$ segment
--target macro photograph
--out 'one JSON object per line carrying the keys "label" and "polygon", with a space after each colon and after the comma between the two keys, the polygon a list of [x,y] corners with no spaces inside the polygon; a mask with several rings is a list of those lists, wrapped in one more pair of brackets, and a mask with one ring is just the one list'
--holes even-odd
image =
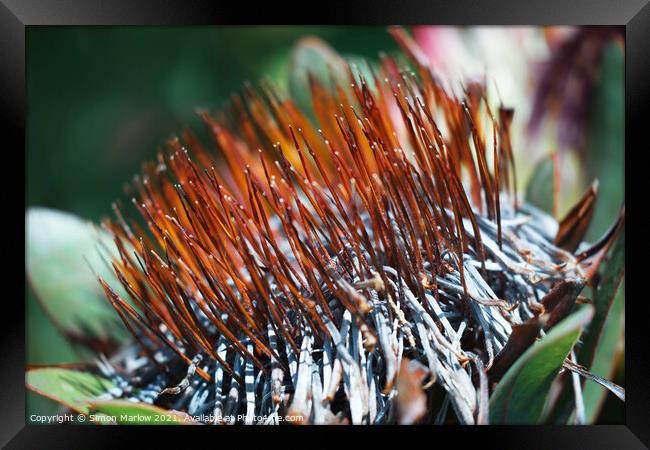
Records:
{"label": "macro photograph", "polygon": [[625,97],[626,35],[624,26],[323,26],[208,26],[34,26],[25,30],[26,146],[25,269],[25,423],[35,425],[625,425]]}

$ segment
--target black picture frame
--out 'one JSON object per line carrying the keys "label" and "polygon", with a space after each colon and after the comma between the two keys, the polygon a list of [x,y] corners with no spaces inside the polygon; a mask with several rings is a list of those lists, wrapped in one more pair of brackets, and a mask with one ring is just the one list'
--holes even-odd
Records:
{"label": "black picture frame", "polygon": [[[344,24],[387,25],[392,24],[515,25],[622,25],[626,32],[625,60],[626,156],[626,206],[628,242],[642,242],[643,222],[635,222],[642,215],[643,204],[634,200],[633,195],[642,195],[640,178],[633,174],[643,166],[629,162],[647,149],[647,127],[650,92],[650,0],[548,0],[529,2],[513,0],[455,0],[451,1],[383,0],[308,2],[298,5],[286,6],[271,2],[261,3],[182,0],[109,1],[101,0],[0,0],[0,102],[2,137],[6,165],[9,154],[17,156],[25,145],[25,34],[27,26],[44,25],[185,25],[273,23],[284,24]],[[645,331],[644,296],[638,277],[645,266],[627,264],[632,254],[626,251],[628,301],[626,307],[626,425],[610,426],[557,426],[437,427],[434,432],[430,427],[408,428],[381,427],[354,431],[382,439],[390,434],[407,445],[415,445],[414,433],[436,445],[452,441],[498,448],[586,448],[593,449],[646,448],[650,443],[650,401],[648,345]],[[6,292],[3,300],[0,385],[0,444],[13,448],[91,448],[118,447],[133,441],[130,433],[143,431],[141,427],[70,427],[25,425],[25,312],[20,300],[20,283],[15,295]],[[277,436],[278,431],[256,427],[243,434],[239,428],[215,431],[215,435],[203,436],[215,443],[224,436],[237,439],[231,445],[255,437],[310,445],[312,440],[301,441],[300,434],[317,432],[326,436],[318,442],[338,446],[341,432],[349,438],[349,430],[313,428],[307,430],[282,427],[282,433],[293,432],[299,436]],[[6,249],[15,247],[18,254],[10,263],[21,271],[19,239],[14,237],[24,235],[24,225],[17,217],[21,214],[16,204],[16,213],[4,213],[3,227],[10,227],[2,236],[14,236],[0,241]],[[173,427],[165,431],[159,427],[147,427],[148,434],[159,439],[182,438],[189,448],[194,440],[187,427]],[[3,192],[18,203],[21,197],[14,190],[21,184],[5,181]],[[13,284],[21,275],[11,276],[7,272],[4,285]]]}

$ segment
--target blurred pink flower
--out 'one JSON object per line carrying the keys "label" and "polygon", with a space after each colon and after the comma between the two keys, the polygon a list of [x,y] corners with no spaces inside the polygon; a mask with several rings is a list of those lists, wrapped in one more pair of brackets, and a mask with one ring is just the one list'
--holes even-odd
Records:
{"label": "blurred pink flower", "polygon": [[528,113],[530,103],[525,97],[529,87],[531,62],[547,57],[548,50],[542,29],[535,27],[474,27],[418,26],[413,28],[413,37],[429,59],[434,72],[444,80],[462,80],[481,81],[485,79],[488,89],[496,88],[505,105],[509,107],[518,107],[516,114]]}
{"label": "blurred pink flower", "polygon": [[519,170],[525,179],[534,162],[549,153],[548,143],[541,140],[531,142],[528,138],[526,130],[532,107],[533,90],[531,69],[534,62],[548,59],[549,51],[543,30],[539,27],[486,27],[415,26],[412,30],[413,37],[429,60],[434,75],[457,95],[462,95],[464,88],[472,82],[484,83],[488,99],[492,103],[514,111],[511,129],[512,148],[515,153],[525,152],[526,156],[518,159]]}
{"label": "blurred pink flower", "polygon": [[575,149],[584,157],[585,141],[593,90],[600,72],[602,55],[607,45],[616,40],[623,44],[625,30],[621,27],[578,27],[572,32],[558,35],[553,29],[547,29],[546,35],[551,52],[549,59],[536,65],[534,72],[535,91],[533,106],[529,122],[529,132],[536,133],[545,119],[556,117],[558,122],[557,139],[560,149]]}
{"label": "blurred pink flower", "polygon": [[593,88],[598,77],[602,55],[606,45],[616,39],[623,43],[623,29],[619,27],[462,27],[436,26],[418,26],[413,28],[413,37],[429,59],[434,72],[445,81],[457,79],[476,81],[486,79],[487,89],[494,88],[499,99],[504,105],[515,109],[515,118],[527,125],[527,138],[537,136],[544,121],[551,119],[557,132],[554,140],[559,151],[569,149],[583,153],[585,134]]}

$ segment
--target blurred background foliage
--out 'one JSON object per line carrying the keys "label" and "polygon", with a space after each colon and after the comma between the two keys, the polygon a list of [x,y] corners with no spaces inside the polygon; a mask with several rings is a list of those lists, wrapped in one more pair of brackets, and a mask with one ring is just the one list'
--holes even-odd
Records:
{"label": "blurred background foliage", "polygon": [[[27,206],[40,206],[67,211],[96,222],[111,211],[111,201],[123,196],[123,188],[139,170],[142,162],[151,159],[164,141],[189,126],[200,135],[203,128],[196,113],[197,108],[217,109],[247,81],[271,80],[286,91],[290,77],[292,47],[302,36],[319,36],[345,58],[377,60],[380,52],[393,53],[398,47],[383,27],[252,27],[27,27]],[[604,51],[587,123],[585,159],[573,163],[576,173],[563,173],[574,181],[566,197],[575,200],[595,177],[600,180],[600,194],[594,220],[588,238],[594,241],[611,224],[624,198],[624,126],[623,85],[624,63],[622,46],[612,43]],[[27,363],[42,364],[78,361],[79,357],[50,322],[27,288]],[[609,399],[600,422],[614,423],[623,420],[623,405]],[[530,175],[535,162],[545,155],[539,153],[529,157],[519,157],[519,168],[525,177]],[[40,411],[54,410],[55,403],[30,394],[29,403]],[[615,382],[624,385],[624,371],[621,363]],[[547,152],[555,150],[548,140],[540,139]]]}

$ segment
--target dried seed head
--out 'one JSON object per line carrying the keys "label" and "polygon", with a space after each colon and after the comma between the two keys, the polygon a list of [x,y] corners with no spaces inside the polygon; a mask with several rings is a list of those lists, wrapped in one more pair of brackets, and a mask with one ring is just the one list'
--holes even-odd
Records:
{"label": "dried seed head", "polygon": [[[113,234],[121,257],[112,264],[130,299],[123,299],[102,280],[107,297],[134,336],[135,344],[114,359],[117,365],[139,368],[125,371],[134,388],[131,398],[197,414],[213,414],[204,422],[221,423],[227,415],[245,414],[244,422],[276,423],[288,411],[315,423],[332,423],[345,419],[357,424],[395,421],[395,381],[407,357],[421,362],[437,385],[447,391],[460,423],[474,423],[485,417],[485,398],[477,398],[472,366],[483,380],[515,328],[541,314],[547,305],[542,300],[562,280],[584,281],[575,257],[552,243],[579,244],[586,205],[571,221],[561,224],[557,239],[546,225],[555,221],[533,207],[517,203],[513,153],[509,137],[512,111],[502,107],[493,116],[482,84],[470,84],[460,99],[446,92],[431,73],[420,53],[404,32],[391,30],[418,73],[401,70],[395,60],[385,56],[369,80],[345,66],[349,87],[334,80],[329,88],[309,75],[317,128],[294,103],[266,85],[257,90],[247,86],[220,115],[200,114],[216,148],[210,149],[190,131],[170,141],[155,163],[144,164],[144,176],[133,183],[135,216],[116,204],[116,218],[103,223]],[[144,365],[125,364],[129,358],[146,358]]]}

